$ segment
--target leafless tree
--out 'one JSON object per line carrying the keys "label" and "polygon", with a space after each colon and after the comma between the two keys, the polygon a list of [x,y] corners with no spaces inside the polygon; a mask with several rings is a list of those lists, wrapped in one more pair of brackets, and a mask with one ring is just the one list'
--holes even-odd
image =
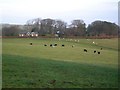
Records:
{"label": "leafless tree", "polygon": [[66,29],[67,23],[61,20],[56,20],[55,23],[55,32],[59,31],[60,33],[58,34],[62,35],[66,33]]}
{"label": "leafless tree", "polygon": [[41,24],[41,19],[39,18],[35,18],[37,19],[33,19],[29,20],[26,22],[27,30],[31,32],[40,32]]}
{"label": "leafless tree", "polygon": [[50,34],[54,34],[54,30],[55,20],[51,19],[47,18],[49,19],[45,19],[41,20],[41,30],[44,32],[42,33]]}

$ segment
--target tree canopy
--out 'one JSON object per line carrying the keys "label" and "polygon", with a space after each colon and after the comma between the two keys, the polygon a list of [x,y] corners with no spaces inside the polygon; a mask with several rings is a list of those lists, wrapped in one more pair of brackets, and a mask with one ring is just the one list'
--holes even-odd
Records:
{"label": "tree canopy", "polygon": [[96,21],[92,22],[92,23],[88,25],[87,30],[88,35],[97,36],[95,35],[99,36],[106,35],[111,36],[111,35],[115,36],[118,35],[119,26],[114,23],[109,22],[105,21]]}
{"label": "tree canopy", "polygon": [[[35,18],[36,19],[32,19],[28,20],[24,26],[27,27],[23,30],[29,32],[38,32],[40,36],[41,35],[48,35],[48,34],[52,36],[56,34],[60,34],[58,36],[62,37],[63,36],[76,36],[80,37],[97,36],[116,36],[120,35],[120,28],[117,24],[110,22],[106,21],[102,21],[98,20],[93,22],[87,26],[86,27],[86,23],[81,19],[78,19],[72,20],[70,24],[68,25],[65,21],[56,19],[52,19],[48,18],[47,19]],[[18,34],[20,30],[18,27],[12,26],[14,27],[4,27],[2,28],[3,32],[3,35],[8,36],[13,36],[18,35]]]}

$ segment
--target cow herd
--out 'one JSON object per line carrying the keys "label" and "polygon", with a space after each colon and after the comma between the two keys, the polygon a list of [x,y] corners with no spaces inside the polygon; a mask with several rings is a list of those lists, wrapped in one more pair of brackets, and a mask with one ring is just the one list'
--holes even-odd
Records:
{"label": "cow herd", "polygon": [[[49,44],[51,45],[44,44],[44,46],[56,47],[59,45],[57,43],[54,44]],[[61,47],[65,47],[65,45],[63,44],[60,45]],[[76,46],[75,45],[71,45],[72,48]]]}
{"label": "cow herd", "polygon": [[[59,45],[55,43],[56,44],[49,44],[51,45],[44,44],[44,46],[56,47]],[[66,45],[63,44],[60,46],[64,47]]]}
{"label": "cow herd", "polygon": [[[59,45],[56,43],[55,44],[51,44],[47,45],[49,44],[44,44],[44,46],[46,46],[55,47]],[[32,47],[33,43],[32,42],[29,43]],[[65,47],[65,45],[63,44],[60,46]],[[71,46],[74,47],[74,45]]]}
{"label": "cow herd", "polygon": [[[49,46],[52,47],[57,47],[59,45],[56,43],[54,44],[44,44],[45,47]],[[93,53],[101,54],[101,52],[99,51],[94,50]],[[89,52],[88,51],[85,47],[83,51],[85,52]],[[65,45],[63,44],[61,44],[61,47],[65,47]],[[72,48],[76,46],[74,45],[71,46]],[[30,44],[31,45],[33,45],[32,41]],[[99,49],[102,50],[102,48]]]}
{"label": "cow herd", "polygon": [[[100,53],[102,52],[94,50],[93,52],[98,54],[102,54]],[[84,48],[84,52],[88,52],[88,50]],[[102,48],[99,49],[102,50]]]}

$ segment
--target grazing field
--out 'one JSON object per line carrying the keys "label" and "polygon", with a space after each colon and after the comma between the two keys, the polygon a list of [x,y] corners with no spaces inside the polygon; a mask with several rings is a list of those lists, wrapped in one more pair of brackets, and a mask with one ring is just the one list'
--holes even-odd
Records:
{"label": "grazing field", "polygon": [[[3,63],[2,67],[3,79],[3,88],[113,88],[118,87],[118,40],[116,39],[54,39],[32,38],[16,38],[10,39],[6,38],[8,39],[3,39],[2,56]],[[56,42],[57,46],[50,47],[50,44],[55,44]],[[87,51],[86,53],[84,50],[85,48]],[[48,46],[44,46],[45,43]],[[32,45],[29,44],[32,43]],[[100,54],[97,53],[100,52]],[[61,46],[64,45],[63,47]],[[96,51],[95,53],[93,52]]]}

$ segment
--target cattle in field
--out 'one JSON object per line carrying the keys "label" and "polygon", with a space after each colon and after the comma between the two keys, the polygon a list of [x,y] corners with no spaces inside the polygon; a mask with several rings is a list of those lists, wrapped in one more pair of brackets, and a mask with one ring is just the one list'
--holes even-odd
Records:
{"label": "cattle in field", "polygon": [[47,44],[44,44],[44,46],[47,46]]}
{"label": "cattle in field", "polygon": [[72,45],[72,49],[74,46],[76,45]]}
{"label": "cattle in field", "polygon": [[50,48],[51,47],[54,45],[50,44]]}
{"label": "cattle in field", "polygon": [[84,49],[84,52],[87,52],[87,49]]}
{"label": "cattle in field", "polygon": [[97,53],[100,54],[100,52]]}
{"label": "cattle in field", "polygon": [[62,48],[63,47],[66,45],[62,44]]}
{"label": "cattle in field", "polygon": [[54,44],[54,46],[57,46],[57,44]]}
{"label": "cattle in field", "polygon": [[94,53],[96,53],[96,50],[94,50]]}
{"label": "cattle in field", "polygon": [[31,45],[33,45],[32,41],[30,44]]}

